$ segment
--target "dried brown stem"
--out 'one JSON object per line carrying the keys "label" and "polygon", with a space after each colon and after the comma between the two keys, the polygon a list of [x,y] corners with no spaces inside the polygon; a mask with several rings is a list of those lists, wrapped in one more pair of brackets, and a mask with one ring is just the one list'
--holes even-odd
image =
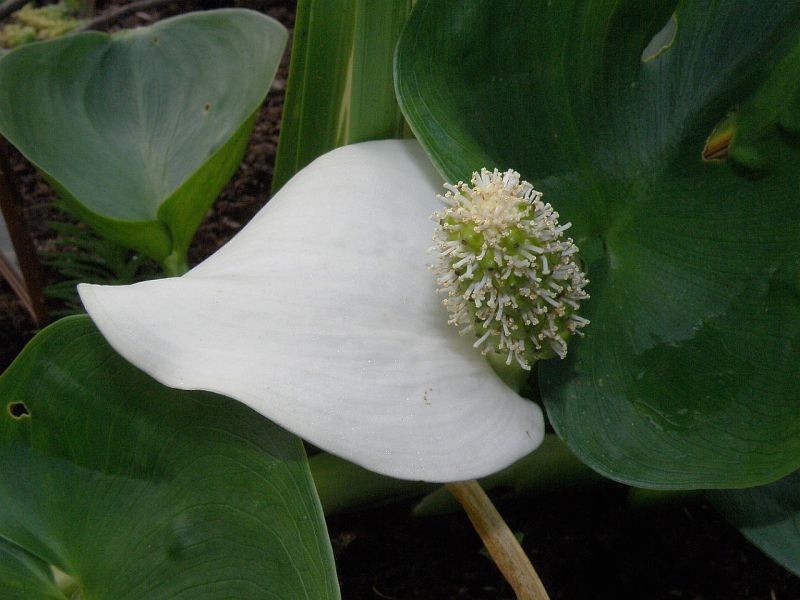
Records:
{"label": "dried brown stem", "polygon": [[48,318],[43,295],[44,277],[43,270],[23,213],[22,199],[14,179],[7,150],[7,142],[0,137],[0,206],[20,268],[21,278],[9,263],[4,260],[0,268],[0,272],[9,282],[38,326],[47,324]]}
{"label": "dried brown stem", "polygon": [[446,484],[449,490],[462,506],[497,566],[516,594],[518,600],[549,600],[549,597],[541,581],[525,553],[501,516],[478,482],[474,480]]}

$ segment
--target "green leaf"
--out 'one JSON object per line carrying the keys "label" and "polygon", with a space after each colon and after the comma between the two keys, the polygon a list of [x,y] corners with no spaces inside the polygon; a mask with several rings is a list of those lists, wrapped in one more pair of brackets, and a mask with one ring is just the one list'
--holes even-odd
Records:
{"label": "green leaf", "polygon": [[287,93],[273,183],[274,193],[297,172],[317,157],[339,146],[364,141],[402,137],[405,124],[394,94],[392,67],[394,47],[411,8],[412,0],[301,0],[298,4]]}
{"label": "green leaf", "polygon": [[[86,598],[108,599],[339,598],[326,529],[300,440],[233,400],[203,392],[169,390],[123,360],[107,344],[86,316],[63,319],[37,335],[0,379],[0,539],[17,546],[9,551],[23,561],[30,555],[74,578]],[[6,598],[15,581],[4,576],[0,583],[0,597]],[[35,559],[30,572],[40,577]]]}
{"label": "green leaf", "polygon": [[[419,2],[399,43],[396,61],[397,94],[410,125],[442,173],[450,180],[466,179],[480,167],[517,168],[573,226],[571,233],[582,250],[591,281],[585,315],[591,322],[584,339],[571,340],[568,359],[543,362],[539,369],[542,393],[554,428],[582,461],[609,477],[643,487],[704,488],[751,486],[772,481],[800,467],[800,413],[797,409],[797,365],[800,361],[800,120],[798,40],[800,33],[800,3],[718,2],[644,3],[633,0],[593,2],[473,2],[458,4],[435,0]],[[709,137],[725,142],[719,123],[733,124],[732,142],[717,144],[717,161],[702,158]],[[670,20],[675,9],[677,27],[651,41]]]}
{"label": "green leaf", "polygon": [[26,552],[21,548],[0,537],[0,588],[4,600],[64,600],[65,598],[55,583],[52,570],[46,563]]}
{"label": "green leaf", "polygon": [[43,172],[74,213],[112,240],[157,259],[181,267],[192,236],[213,201],[235,171],[245,149],[255,115],[268,90],[288,37],[283,26],[262,14],[243,10],[220,10],[174,17],[147,27],[110,35],[88,32],[21,48],[0,59],[0,132]]}
{"label": "green leaf", "polygon": [[767,485],[748,489],[728,490],[714,490],[707,493],[716,508],[732,523],[737,526],[748,539],[777,562],[800,577],[800,470],[780,480]]}

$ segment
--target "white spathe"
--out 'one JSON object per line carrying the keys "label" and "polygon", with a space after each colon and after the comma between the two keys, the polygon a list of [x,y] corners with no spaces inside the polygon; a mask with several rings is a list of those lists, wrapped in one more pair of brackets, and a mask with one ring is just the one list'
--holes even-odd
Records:
{"label": "white spathe", "polygon": [[535,449],[544,437],[543,415],[537,405],[517,395],[497,377],[483,357],[447,323],[448,316],[428,267],[433,225],[429,217],[439,206],[436,196],[442,182],[417,142],[393,140],[352,145],[327,153],[297,174],[233,240],[183,277],[115,287],[81,284],[78,290],[89,313],[110,344],[129,361],[169,387],[213,391],[238,400],[318,446],[373,471],[399,478],[440,482],[477,478],[495,472]]}

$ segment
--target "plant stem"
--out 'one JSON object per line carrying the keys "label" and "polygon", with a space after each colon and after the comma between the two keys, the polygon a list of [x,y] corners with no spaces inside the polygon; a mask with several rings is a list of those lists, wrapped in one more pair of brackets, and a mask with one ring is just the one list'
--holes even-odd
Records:
{"label": "plant stem", "polygon": [[188,265],[186,256],[175,251],[173,253],[166,257],[162,263],[163,270],[168,277],[177,277],[185,274],[188,270]]}
{"label": "plant stem", "polygon": [[448,483],[447,487],[464,509],[495,563],[516,594],[518,600],[549,600],[549,597],[541,581],[529,560],[513,534],[478,482],[474,480],[460,482]]}
{"label": "plant stem", "polygon": [[19,272],[5,260],[0,270],[33,318],[37,326],[43,326],[49,321],[43,292],[44,284],[44,274],[40,260],[24,216],[23,203],[18,184],[15,180],[9,155],[7,141],[0,136],[0,218],[4,218],[9,236],[19,265]]}
{"label": "plant stem", "polygon": [[[505,469],[479,481],[482,487],[493,498],[509,496],[519,499],[570,489],[588,489],[592,486],[609,483],[604,478],[579,461],[564,443],[554,434],[546,434],[543,442],[536,450]],[[420,501],[413,509],[414,516],[427,517],[450,513],[459,510],[458,504],[448,490],[443,487],[431,493]]]}

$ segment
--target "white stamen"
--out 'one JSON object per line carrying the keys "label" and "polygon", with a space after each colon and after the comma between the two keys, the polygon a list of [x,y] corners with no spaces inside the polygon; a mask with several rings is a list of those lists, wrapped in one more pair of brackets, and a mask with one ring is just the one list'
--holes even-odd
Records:
{"label": "white stamen", "polygon": [[488,338],[491,334],[491,330],[487,330],[473,345],[474,348],[477,348],[481,346]]}
{"label": "white stamen", "polygon": [[450,314],[449,323],[459,326],[462,334],[472,333],[478,338],[473,345],[485,354],[491,351],[506,352],[507,365],[514,359],[521,368],[528,370],[536,359],[554,355],[566,356],[566,337],[584,327],[589,322],[573,313],[588,296],[583,289],[588,282],[573,257],[579,251],[571,238],[562,239],[562,234],[572,226],[569,222],[559,226],[557,212],[541,200],[542,194],[512,170],[504,171],[483,169],[473,174],[471,186],[462,182],[444,185],[447,193],[440,197],[446,208],[432,216],[438,225],[434,235],[438,257],[434,270],[440,292],[447,295],[443,302]]}

